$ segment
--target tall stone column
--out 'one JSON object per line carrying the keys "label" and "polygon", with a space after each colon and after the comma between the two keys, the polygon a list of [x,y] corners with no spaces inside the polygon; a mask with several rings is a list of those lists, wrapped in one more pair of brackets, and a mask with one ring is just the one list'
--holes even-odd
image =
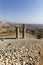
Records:
{"label": "tall stone column", "polygon": [[16,38],[19,38],[19,27],[16,27]]}
{"label": "tall stone column", "polygon": [[23,33],[22,38],[26,38],[26,26],[27,25],[23,24]]}

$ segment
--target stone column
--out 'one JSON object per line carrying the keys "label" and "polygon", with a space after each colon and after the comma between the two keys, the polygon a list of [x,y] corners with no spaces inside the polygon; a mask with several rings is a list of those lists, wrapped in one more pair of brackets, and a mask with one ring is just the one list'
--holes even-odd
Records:
{"label": "stone column", "polygon": [[16,38],[19,38],[19,27],[16,27]]}
{"label": "stone column", "polygon": [[23,33],[22,38],[26,38],[26,26],[27,25],[23,24]]}

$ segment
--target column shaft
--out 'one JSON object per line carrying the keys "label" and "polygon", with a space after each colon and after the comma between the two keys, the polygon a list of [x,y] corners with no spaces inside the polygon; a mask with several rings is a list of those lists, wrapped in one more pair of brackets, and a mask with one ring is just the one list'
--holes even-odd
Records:
{"label": "column shaft", "polygon": [[19,38],[19,27],[16,27],[16,38]]}
{"label": "column shaft", "polygon": [[23,26],[23,38],[26,38],[26,27],[24,23]]}

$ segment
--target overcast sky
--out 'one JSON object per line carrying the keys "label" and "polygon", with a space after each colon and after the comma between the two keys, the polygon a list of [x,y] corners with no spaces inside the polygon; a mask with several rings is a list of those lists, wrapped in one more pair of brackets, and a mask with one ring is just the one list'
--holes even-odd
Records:
{"label": "overcast sky", "polygon": [[41,23],[42,25],[43,21],[43,0],[0,0],[0,20],[11,21],[17,23]]}

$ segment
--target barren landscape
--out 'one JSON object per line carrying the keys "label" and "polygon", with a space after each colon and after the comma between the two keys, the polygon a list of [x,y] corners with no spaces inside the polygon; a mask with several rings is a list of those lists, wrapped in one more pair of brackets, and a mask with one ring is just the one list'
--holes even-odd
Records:
{"label": "barren landscape", "polygon": [[[23,35],[21,34],[22,32],[21,28],[19,32],[21,32],[19,35],[20,38],[16,39],[15,36],[16,38],[15,25],[8,23],[7,24],[5,23],[4,22],[2,26],[2,22],[0,22],[0,26],[1,24],[0,29],[0,61],[1,65],[43,65],[43,38],[39,39],[37,39],[36,35],[33,34],[34,33],[33,30],[31,34],[30,30],[29,33],[27,30],[26,34],[26,38],[22,38],[21,36]],[[5,24],[6,24],[5,28],[4,25]],[[31,27],[30,28],[31,30]],[[28,29],[29,29],[29,28],[28,27]],[[35,34],[36,34],[36,33],[35,32]],[[8,39],[7,40],[7,38],[8,38]],[[12,39],[11,40],[11,38],[12,38]],[[14,38],[15,38],[15,39],[14,40]]]}

